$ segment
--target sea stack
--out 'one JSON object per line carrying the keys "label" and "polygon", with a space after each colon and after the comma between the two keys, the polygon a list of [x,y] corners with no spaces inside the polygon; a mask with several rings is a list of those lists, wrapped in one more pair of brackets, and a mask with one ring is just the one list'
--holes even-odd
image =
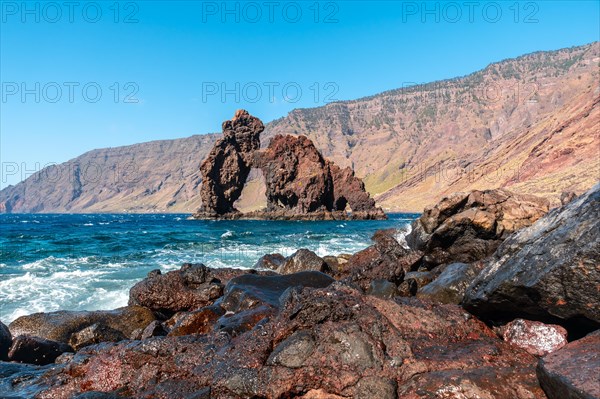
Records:
{"label": "sea stack", "polygon": [[[244,110],[238,110],[232,120],[223,122],[223,138],[219,140],[201,166],[203,181],[201,192],[203,206],[192,218],[199,219],[241,219],[312,220],[376,219],[387,219],[386,215],[365,190],[364,184],[349,167],[342,169],[322,156],[311,140],[304,136],[280,135],[274,136],[266,149],[260,151],[260,134],[264,129],[263,123]],[[252,167],[260,168],[265,178],[267,203],[266,209],[243,214],[234,207],[234,203],[240,196],[249,173]]]}

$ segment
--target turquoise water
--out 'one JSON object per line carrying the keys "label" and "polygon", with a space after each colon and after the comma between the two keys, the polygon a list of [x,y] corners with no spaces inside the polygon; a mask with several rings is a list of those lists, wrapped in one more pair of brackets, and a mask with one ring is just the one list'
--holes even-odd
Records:
{"label": "turquoise water", "polygon": [[309,222],[247,221],[200,221],[186,220],[187,215],[115,215],[103,214],[81,215],[10,215],[0,215],[0,320],[7,323],[22,315],[43,311],[110,309],[126,305],[129,288],[144,277],[150,270],[158,268],[165,271],[178,269],[183,262],[200,262],[212,267],[228,267],[251,268],[262,254],[277,252],[287,256],[299,248],[308,248],[322,256],[356,252],[371,244],[370,238],[376,230],[384,228],[406,228],[418,214],[391,214],[388,221],[331,221]]}

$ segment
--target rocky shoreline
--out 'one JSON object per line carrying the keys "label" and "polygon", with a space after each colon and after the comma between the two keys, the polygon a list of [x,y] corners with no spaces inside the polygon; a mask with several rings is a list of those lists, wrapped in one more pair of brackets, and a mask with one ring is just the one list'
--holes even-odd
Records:
{"label": "rocky shoreline", "polygon": [[530,399],[599,398],[598,371],[600,367],[600,184],[577,198],[566,198],[564,206],[550,210],[546,200],[498,189],[453,195],[425,210],[403,242],[394,230],[380,230],[373,237],[373,245],[352,255],[320,257],[305,248],[286,258],[278,254],[265,254],[255,266],[255,270],[213,269],[201,264],[184,264],[181,269],[163,274],[157,269],[130,289],[129,306],[111,311],[39,313],[18,318],[7,327],[0,323],[0,391],[7,397],[66,398],[380,398],[505,398]]}

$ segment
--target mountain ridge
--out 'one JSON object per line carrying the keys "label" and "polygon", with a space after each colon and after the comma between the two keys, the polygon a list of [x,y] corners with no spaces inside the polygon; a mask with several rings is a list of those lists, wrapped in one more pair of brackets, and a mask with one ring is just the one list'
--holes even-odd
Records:
{"label": "mountain ridge", "polygon": [[[597,124],[599,87],[598,70],[600,60],[599,41],[590,44],[545,52],[540,51],[491,63],[483,69],[464,76],[395,89],[357,99],[338,101],[319,107],[294,109],[286,116],[269,122],[262,136],[263,147],[276,134],[303,134],[309,137],[324,156],[343,166],[353,167],[380,204],[389,210],[419,211],[452,191],[501,186],[529,193],[542,192],[544,177],[530,171],[515,178],[482,181],[481,176],[470,182],[463,177],[433,181],[429,178],[414,180],[415,174],[437,167],[446,174],[478,171],[486,165],[484,154],[494,155],[499,167],[517,166],[525,171],[537,159],[524,156],[532,150],[522,141],[547,138],[539,156],[544,157],[565,143],[562,170],[543,162],[538,164],[555,174],[569,176],[570,170],[579,175],[551,185],[552,192],[542,193],[556,203],[562,189],[581,192],[592,186],[598,175],[593,152],[600,142],[594,128]],[[0,191],[0,212],[194,212],[199,206],[199,166],[219,135],[211,133],[170,140],[158,140],[126,146],[91,150],[60,165],[71,165],[72,173],[52,180],[48,178],[52,169],[38,172],[22,182]],[[254,171],[250,176],[240,202],[242,209],[258,209],[263,188],[260,173]],[[573,122],[565,128],[572,135],[560,142],[549,136],[552,118]],[[101,176],[93,176],[81,167],[87,163],[102,171]],[[587,116],[574,119],[577,109],[589,107]],[[576,158],[591,160],[593,167],[583,168]]]}

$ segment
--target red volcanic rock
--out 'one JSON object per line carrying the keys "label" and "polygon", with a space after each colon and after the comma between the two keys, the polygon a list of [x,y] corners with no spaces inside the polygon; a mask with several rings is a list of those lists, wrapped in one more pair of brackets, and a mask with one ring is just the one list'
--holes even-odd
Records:
{"label": "red volcanic rock", "polygon": [[541,356],[555,351],[561,348],[567,344],[567,332],[563,327],[556,325],[550,325],[535,321],[531,321],[522,319],[516,319],[502,328],[502,335],[504,340],[512,344],[520,347],[534,355]]}
{"label": "red volcanic rock", "polygon": [[261,168],[266,181],[267,211],[283,208],[300,213],[307,213],[327,210],[331,211],[333,202],[333,184],[326,160],[322,156],[311,141],[305,136],[289,136],[277,135],[270,142],[269,147],[257,154],[257,164]]}
{"label": "red volcanic rock", "polygon": [[541,386],[545,391],[549,399],[594,399],[600,397],[600,384],[599,380],[600,360],[600,329],[582,339],[569,343],[565,347],[545,356],[539,360],[537,372]]}
{"label": "red volcanic rock", "polygon": [[338,211],[344,211],[348,205],[355,217],[362,219],[376,219],[385,218],[383,211],[375,205],[375,200],[366,192],[364,184],[361,179],[357,178],[354,172],[351,168],[347,167],[343,169],[329,161],[329,169],[332,177],[334,190],[334,209]]}
{"label": "red volcanic rock", "polygon": [[257,153],[256,164],[261,168],[266,181],[267,208],[266,212],[254,214],[255,217],[267,218],[271,215],[278,219],[286,219],[303,218],[313,216],[324,219],[347,219],[346,209],[347,205],[352,209],[351,219],[386,219],[385,215],[381,209],[375,206],[375,202],[365,190],[364,185],[354,174],[350,168],[341,169],[332,162],[325,160],[311,140],[304,136],[290,136],[276,135],[267,148]]}
{"label": "red volcanic rock", "polygon": [[[376,232],[372,238],[375,244],[351,256],[343,269],[333,274],[336,278],[358,286],[366,292],[378,292],[377,285],[381,287],[385,280],[397,286],[403,282],[405,273],[411,270],[423,255],[418,251],[410,251],[405,248],[394,238],[395,230],[390,230],[380,230]],[[388,285],[384,290],[388,292],[393,291]]]}
{"label": "red volcanic rock", "polygon": [[223,138],[217,141],[211,152],[202,163],[200,168],[203,178],[201,190],[202,206],[196,217],[215,217],[225,214],[238,212],[234,207],[234,203],[240,196],[251,168],[253,154],[260,146],[260,133],[264,130],[264,126],[260,119],[252,116],[245,110],[238,110],[232,120],[223,122],[222,128],[223,132]]}
{"label": "red volcanic rock", "polygon": [[277,314],[248,331],[235,336],[214,331],[208,334],[178,337],[155,337],[147,340],[88,347],[79,352],[63,369],[46,377],[47,388],[38,398],[68,398],[87,391],[121,392],[138,397],[172,398],[177,397],[241,398],[248,397],[274,398],[293,397],[318,398],[346,397],[365,398],[418,398],[423,394],[434,397],[451,397],[464,391],[463,397],[475,397],[468,394],[475,393],[481,397],[504,397],[514,399],[546,398],[535,376],[536,357],[502,341],[484,324],[471,317],[458,306],[426,304],[415,299],[385,300],[362,294],[357,290],[335,283],[326,288],[309,288],[290,290],[279,300],[281,309]]}
{"label": "red volcanic rock", "polygon": [[130,290],[129,304],[142,306],[157,312],[173,313],[183,310],[194,310],[211,304],[222,295],[224,284],[213,275],[215,271],[201,264],[184,264],[180,270],[169,272],[163,275],[159,269],[149,273],[148,277],[135,285]]}
{"label": "red volcanic rock", "polygon": [[485,258],[493,253],[507,236],[517,230],[532,224],[549,210],[549,202],[545,199],[533,196],[513,193],[504,189],[482,191],[476,190],[469,193],[457,193],[443,199],[436,205],[425,209],[422,216],[413,223],[411,233],[406,237],[410,247],[424,252],[423,264],[429,268],[442,264],[457,262],[469,263]]}

